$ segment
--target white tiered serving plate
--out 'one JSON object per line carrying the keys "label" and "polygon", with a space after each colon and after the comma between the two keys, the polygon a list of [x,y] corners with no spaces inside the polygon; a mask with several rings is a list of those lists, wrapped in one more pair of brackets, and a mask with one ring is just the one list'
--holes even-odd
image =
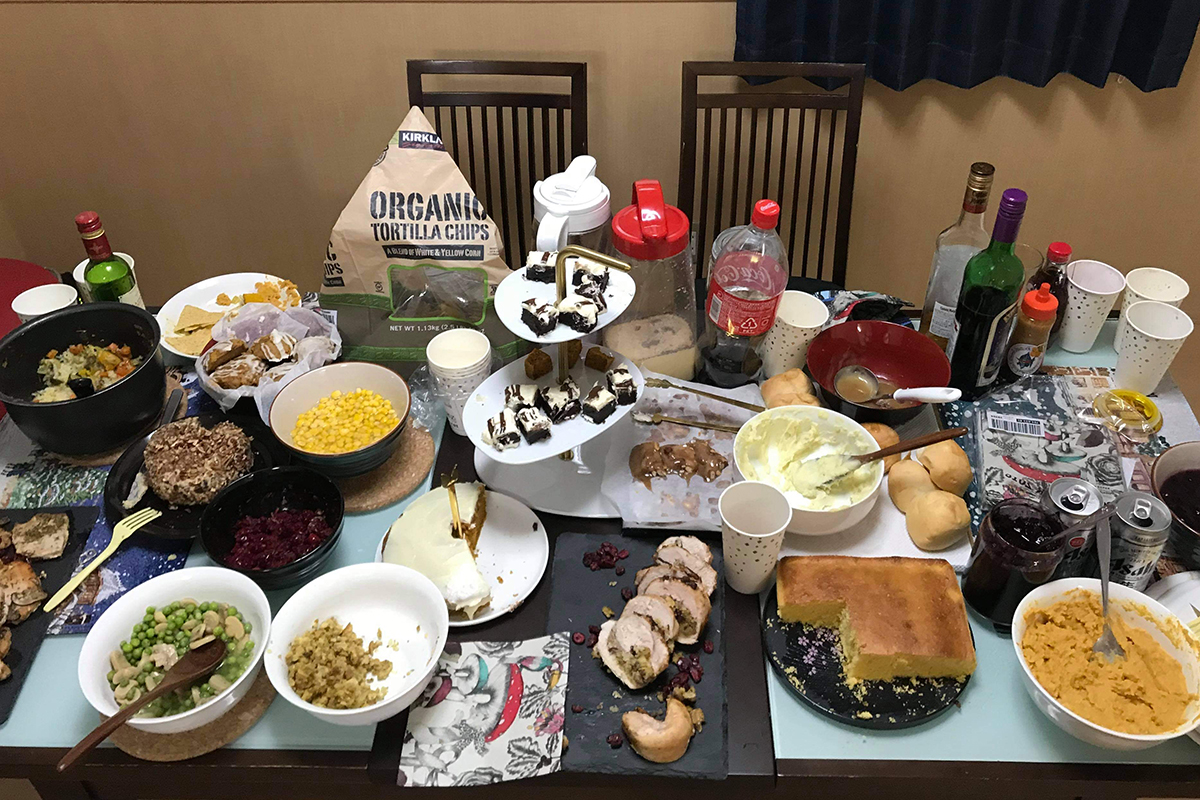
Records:
{"label": "white tiered serving plate", "polygon": [[[553,304],[557,303],[557,284],[530,281],[525,278],[525,268],[521,268],[504,278],[497,288],[494,299],[496,313],[507,328],[514,334],[523,339],[541,344],[553,344],[582,338],[588,334],[580,333],[561,323],[547,335],[538,337],[521,319],[522,304],[526,300],[532,298]],[[616,320],[632,301],[635,294],[635,282],[629,274],[618,269],[609,268],[609,285],[604,294],[608,309],[599,315],[596,327],[590,333],[597,331]],[[571,275],[568,269],[567,284],[568,294],[571,293]]]}
{"label": "white tiered serving plate", "polygon": [[[526,377],[523,358],[516,360],[490,376],[467,401],[463,413],[463,425],[470,441],[496,463],[512,465],[527,464],[557,457],[561,453],[571,450],[606,432],[633,409],[635,404],[618,405],[611,416],[602,424],[594,424],[581,415],[569,421],[553,425],[550,438],[530,445],[523,439],[517,447],[500,451],[483,441],[482,436],[489,418],[499,413],[504,407],[504,392],[506,387],[515,383],[536,383],[539,387],[555,384],[557,375],[558,348],[547,348],[547,352],[554,362],[554,369],[547,375],[534,382]],[[571,373],[584,398],[595,383],[604,379],[606,373],[586,368],[582,356]],[[624,357],[614,353],[613,367],[624,366],[630,371],[640,397],[644,389],[644,381],[640,370]]]}

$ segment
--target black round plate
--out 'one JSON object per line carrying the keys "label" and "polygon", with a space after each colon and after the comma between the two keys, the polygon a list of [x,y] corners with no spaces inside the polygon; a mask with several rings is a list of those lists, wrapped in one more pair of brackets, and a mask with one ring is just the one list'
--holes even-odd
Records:
{"label": "black round plate", "polygon": [[[151,434],[146,435],[132,444],[119,458],[110,471],[104,487],[104,505],[107,518],[112,525],[134,512],[148,507],[159,510],[162,515],[138,530],[137,535],[144,534],[155,538],[173,540],[186,540],[195,538],[199,533],[204,505],[173,507],[149,490],[133,509],[125,509],[123,502],[129,495],[135,477],[143,465],[143,454]],[[272,467],[280,463],[266,443],[261,432],[246,430],[251,437],[251,445],[254,458],[251,472]],[[235,421],[220,413],[205,413],[197,416],[202,426],[209,429],[221,421]]]}
{"label": "black round plate", "polygon": [[792,693],[824,715],[853,726],[874,729],[897,729],[915,726],[929,721],[954,706],[969,680],[915,678],[892,681],[865,681],[852,689],[845,682],[839,633],[834,629],[784,622],[779,618],[776,591],[772,589],[765,605],[762,624],[764,647],[772,666]]}

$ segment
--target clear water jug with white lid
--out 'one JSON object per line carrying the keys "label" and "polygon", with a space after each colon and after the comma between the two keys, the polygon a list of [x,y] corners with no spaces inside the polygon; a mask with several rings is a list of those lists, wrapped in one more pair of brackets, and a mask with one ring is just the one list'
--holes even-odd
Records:
{"label": "clear water jug with white lid", "polygon": [[610,191],[595,175],[597,163],[595,158],[584,155],[575,157],[564,172],[554,174],[536,183],[533,188],[534,223],[536,232],[535,249],[542,251],[557,251],[570,244],[578,245],[601,252],[608,252],[610,239]]}

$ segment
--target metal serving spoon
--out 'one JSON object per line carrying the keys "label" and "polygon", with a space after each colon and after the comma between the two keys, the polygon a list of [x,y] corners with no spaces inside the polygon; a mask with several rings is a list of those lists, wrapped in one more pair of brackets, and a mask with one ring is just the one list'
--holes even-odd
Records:
{"label": "metal serving spoon", "polygon": [[848,380],[857,381],[871,393],[865,400],[844,399],[860,404],[890,398],[899,401],[912,401],[935,404],[955,401],[961,398],[961,390],[949,387],[926,387],[899,389],[890,394],[880,393],[879,379],[869,368],[859,365],[849,365],[842,368],[835,374],[834,383],[835,392],[838,385]]}
{"label": "metal serving spoon", "polygon": [[64,756],[57,765],[57,771],[62,772],[69,768],[79,759],[98,745],[147,704],[170,691],[186,686],[210,675],[218,668],[226,654],[226,643],[219,638],[187,652],[165,674],[160,684],[152,690],[145,692],[136,700],[100,724]]}

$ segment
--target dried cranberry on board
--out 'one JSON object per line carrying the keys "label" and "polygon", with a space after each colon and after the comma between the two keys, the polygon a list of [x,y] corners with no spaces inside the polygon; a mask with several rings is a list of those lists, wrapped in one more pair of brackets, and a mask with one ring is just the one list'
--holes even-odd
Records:
{"label": "dried cranberry on board", "polygon": [[618,749],[622,746],[623,738],[621,734],[615,733],[610,735],[606,738],[606,742],[614,749]]}

